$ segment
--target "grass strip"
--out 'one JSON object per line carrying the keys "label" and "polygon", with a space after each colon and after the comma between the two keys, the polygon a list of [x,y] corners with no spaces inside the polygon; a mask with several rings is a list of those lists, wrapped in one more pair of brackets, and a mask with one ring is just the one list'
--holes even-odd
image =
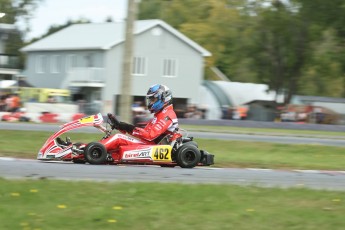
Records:
{"label": "grass strip", "polygon": [[[203,139],[196,139],[200,149],[204,149],[215,155],[215,163],[214,167],[238,167],[261,168],[284,169],[309,169],[332,170],[344,170],[345,152],[343,147],[337,147],[314,145],[294,145],[271,143],[249,142]],[[7,157],[13,157],[35,159],[39,150],[46,140],[51,134],[51,132],[31,131],[4,131],[0,130],[0,156]],[[103,134],[94,133],[92,134],[84,133],[68,133],[73,142],[82,142],[86,143],[99,140]]]}
{"label": "grass strip", "polygon": [[305,230],[324,229],[341,230],[345,225],[344,213],[345,207],[344,192],[310,190],[299,188],[290,189],[245,187],[230,185],[210,185],[198,184],[188,185],[184,184],[140,183],[80,182],[45,180],[6,180],[0,178],[0,229],[85,229],[147,229],[151,230],[158,229],[174,230],[179,229],[197,229],[201,230],[238,229],[275,230],[284,229]]}

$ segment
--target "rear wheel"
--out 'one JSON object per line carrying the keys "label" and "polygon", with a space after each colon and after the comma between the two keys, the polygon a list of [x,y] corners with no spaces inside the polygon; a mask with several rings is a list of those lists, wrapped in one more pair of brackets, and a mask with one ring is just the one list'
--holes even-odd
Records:
{"label": "rear wheel", "polygon": [[84,151],[85,160],[91,164],[101,164],[106,162],[107,154],[106,150],[103,144],[102,144],[98,142],[90,142],[86,147]]}
{"label": "rear wheel", "polygon": [[178,165],[182,168],[192,168],[196,166],[200,161],[201,157],[201,154],[198,148],[193,145],[182,145],[177,151],[177,156],[176,160]]}

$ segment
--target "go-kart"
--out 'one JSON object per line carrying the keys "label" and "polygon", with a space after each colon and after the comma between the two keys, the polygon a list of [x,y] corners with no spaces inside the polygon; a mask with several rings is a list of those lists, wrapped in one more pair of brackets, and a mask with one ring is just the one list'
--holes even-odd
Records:
{"label": "go-kart", "polygon": [[[136,138],[129,135],[125,135],[121,133],[112,134],[111,123],[109,116],[104,127],[104,119],[101,113],[82,118],[62,125],[61,129],[50,136],[38,153],[37,160],[71,161],[75,163],[104,164],[135,164],[158,165],[165,167],[172,167],[179,166],[183,168],[192,168],[196,166],[209,166],[214,164],[214,156],[206,151],[198,149],[198,144],[193,139],[193,137],[189,137],[187,132],[181,129],[172,134],[161,137],[153,144],[142,144],[121,146],[114,149],[107,149],[104,143],[115,138],[121,137],[136,140]],[[100,140],[88,143],[73,143],[68,136],[65,141],[60,136],[69,131],[83,127],[87,127],[93,126],[105,134]]]}

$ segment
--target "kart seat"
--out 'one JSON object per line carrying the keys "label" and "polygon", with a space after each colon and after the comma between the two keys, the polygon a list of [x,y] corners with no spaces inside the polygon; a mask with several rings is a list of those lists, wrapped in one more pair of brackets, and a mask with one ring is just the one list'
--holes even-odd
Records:
{"label": "kart seat", "polygon": [[170,134],[163,134],[161,135],[154,140],[155,143],[159,145],[170,145]]}
{"label": "kart seat", "polygon": [[[179,137],[174,136],[177,135],[178,135],[178,129],[176,129],[175,132],[171,133],[164,133],[157,137],[154,141],[156,144],[161,145],[169,145],[174,146],[176,141],[181,142],[181,136]],[[186,140],[182,142],[187,142],[193,140],[193,137],[187,137],[188,138],[183,138],[183,140]]]}
{"label": "kart seat", "polygon": [[56,137],[56,141],[58,145],[67,146],[71,144],[71,142],[69,138],[66,138],[66,141],[62,140],[59,136],[57,139]]}

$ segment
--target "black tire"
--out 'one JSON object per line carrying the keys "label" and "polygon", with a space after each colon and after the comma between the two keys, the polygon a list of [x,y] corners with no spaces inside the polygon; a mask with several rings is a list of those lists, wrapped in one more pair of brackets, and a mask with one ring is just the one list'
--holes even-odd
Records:
{"label": "black tire", "polygon": [[189,144],[190,145],[182,145],[177,151],[177,158],[176,160],[178,165],[182,168],[192,168],[196,166],[200,161],[201,157],[201,154],[198,148],[193,145]]}
{"label": "black tire", "polygon": [[91,142],[85,147],[84,154],[85,160],[91,164],[102,164],[106,162],[107,154],[106,150],[103,144],[102,144],[98,142]]}
{"label": "black tire", "polygon": [[185,145],[192,145],[196,147],[197,149],[198,147],[198,146],[197,142],[193,141],[189,141],[182,144]]}

